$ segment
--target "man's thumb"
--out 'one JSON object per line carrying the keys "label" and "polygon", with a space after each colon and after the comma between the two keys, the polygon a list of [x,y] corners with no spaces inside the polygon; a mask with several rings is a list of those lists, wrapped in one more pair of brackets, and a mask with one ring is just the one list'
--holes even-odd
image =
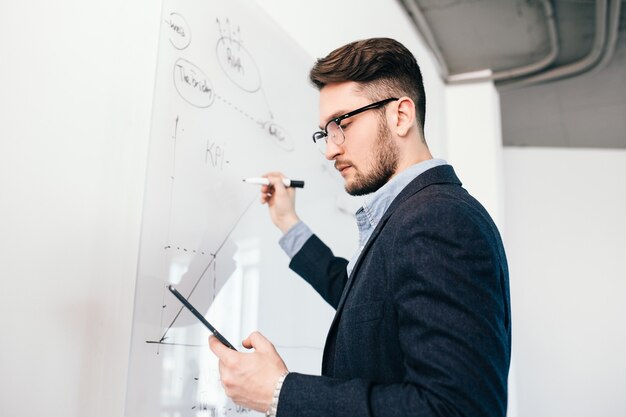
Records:
{"label": "man's thumb", "polygon": [[271,350],[275,350],[274,347],[268,339],[263,336],[260,332],[256,331],[248,336],[242,343],[243,346],[248,349],[254,348],[257,351],[262,351],[260,352]]}

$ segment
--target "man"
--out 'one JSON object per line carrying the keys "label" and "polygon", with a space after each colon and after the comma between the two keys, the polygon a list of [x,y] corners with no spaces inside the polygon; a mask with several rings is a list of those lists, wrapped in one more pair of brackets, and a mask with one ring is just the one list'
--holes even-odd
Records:
{"label": "man", "polygon": [[272,220],[284,234],[280,244],[292,258],[290,267],[310,283],[337,311],[324,348],[322,377],[290,373],[270,342],[256,331],[243,342],[245,348],[255,348],[254,354],[233,352],[212,338],[209,345],[220,360],[221,379],[227,394],[237,403],[277,417],[332,416],[505,416],[511,333],[508,274],[505,254],[497,228],[483,207],[463,189],[451,166],[432,157],[424,139],[425,99],[420,70],[412,54],[395,40],[377,38],[347,44],[317,62],[309,76],[320,91],[320,130],[313,138],[325,145],[325,154],[344,178],[347,193],[368,196],[356,215],[360,234],[359,250],[350,261],[336,257],[297,217],[294,207],[295,190],[283,187],[280,173],[267,174],[272,186],[262,188],[262,202],[268,204]]}

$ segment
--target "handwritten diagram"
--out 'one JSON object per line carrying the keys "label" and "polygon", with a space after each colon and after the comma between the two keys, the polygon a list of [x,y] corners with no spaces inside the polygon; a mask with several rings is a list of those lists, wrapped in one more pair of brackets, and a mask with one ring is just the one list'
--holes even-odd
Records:
{"label": "handwritten diagram", "polygon": [[324,207],[332,208],[339,185],[320,169],[320,157],[310,141],[310,129],[317,125],[315,91],[305,83],[309,63],[297,46],[251,3],[237,0],[220,1],[164,0],[152,119],[133,324],[126,411],[126,417],[224,417],[261,415],[231,403],[221,387],[217,362],[206,346],[209,332],[165,289],[170,283],[236,346],[254,329],[267,333],[293,370],[312,373],[318,371],[324,337],[332,316],[328,311],[321,322],[318,308],[323,302],[287,270],[289,261],[277,243],[280,236],[269,218],[266,207],[259,204],[259,187],[243,183],[241,179],[278,169],[307,180],[307,189],[298,194],[303,213],[312,212],[321,217],[332,215]]}
{"label": "handwritten diagram", "polygon": [[[291,151],[295,148],[293,142],[283,127],[274,121],[274,117],[263,92],[260,73],[253,57],[245,47],[239,26],[231,27],[230,18],[222,20],[217,18],[215,22],[219,33],[215,48],[216,58],[223,73],[238,87],[248,93],[258,93],[262,95],[267,107],[268,118],[256,117],[249,112],[231,102],[227,97],[217,94],[209,77],[201,68],[184,58],[180,58],[175,62],[173,70],[173,79],[175,87],[180,96],[191,105],[200,108],[210,107],[216,99],[231,107],[259,126],[273,141],[279,147],[285,151]],[[191,41],[190,31],[184,17],[180,13],[172,12],[166,22],[170,33],[169,40],[176,49],[185,49]]]}
{"label": "handwritten diagram", "polygon": [[169,40],[174,47],[179,50],[182,50],[188,47],[191,42],[191,31],[185,18],[178,13],[172,12],[164,21],[168,26],[171,32]]}
{"label": "handwritten diagram", "polygon": [[[211,137],[202,140],[204,155],[204,167],[199,167],[200,143],[196,136],[189,138],[185,131],[185,120],[176,114],[172,138],[172,171],[170,177],[170,202],[167,239],[163,247],[168,251],[180,251],[194,256],[191,267],[176,281],[188,298],[199,288],[203,296],[202,308],[208,308],[207,301],[211,303],[229,275],[234,271],[234,265],[220,273],[222,279],[218,280],[216,271],[217,259],[232,230],[221,228],[212,232],[213,239],[205,239],[199,247],[197,240],[193,242],[176,235],[175,231],[185,230],[178,219],[185,219],[190,206],[202,207],[201,203],[193,203],[194,196],[185,188],[187,170],[180,168],[184,165],[187,169],[195,161],[196,167],[192,169],[192,175],[211,169],[223,172],[231,162],[227,158],[228,144]],[[215,56],[220,69],[235,86],[246,93],[260,95],[267,118],[253,116],[253,112],[233,103],[226,97],[226,93],[218,94],[207,72],[186,58],[178,57],[173,66],[173,85],[176,92],[188,105],[201,109],[221,104],[238,113],[261,129],[281,150],[288,152],[293,151],[293,144],[284,129],[276,122],[262,87],[260,71],[252,55],[246,48],[240,26],[232,24],[229,18],[216,18],[214,24],[216,33]],[[182,13],[170,12],[165,23],[165,29],[168,33],[170,43],[177,51],[193,47],[191,36],[192,28]],[[167,309],[165,304],[161,307],[162,325],[167,325],[160,338],[146,342],[162,344],[170,342],[168,332],[176,324],[182,309]],[[235,228],[248,207],[237,218],[230,217],[230,224]],[[198,217],[204,216],[212,208],[205,204]],[[208,284],[211,266],[214,268],[213,285]],[[192,227],[201,223],[183,221]],[[185,214],[181,213],[179,206],[184,207]],[[224,240],[220,244],[218,240],[224,236]],[[216,242],[220,245],[215,250]],[[224,224],[229,225],[228,218]]]}

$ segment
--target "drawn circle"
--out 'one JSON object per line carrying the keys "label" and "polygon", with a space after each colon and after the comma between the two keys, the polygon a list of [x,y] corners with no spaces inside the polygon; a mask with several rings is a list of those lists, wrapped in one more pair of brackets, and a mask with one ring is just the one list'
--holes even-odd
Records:
{"label": "drawn circle", "polygon": [[177,91],[182,98],[194,107],[205,108],[210,106],[215,101],[215,92],[208,78],[201,69],[192,63],[180,57],[173,66],[173,74],[174,84]]}
{"label": "drawn circle", "polygon": [[191,41],[191,31],[187,22],[183,16],[174,12],[169,14],[169,19],[164,21],[167,25],[169,34],[169,39],[171,43],[176,49],[181,50],[187,48]]}
{"label": "drawn circle", "polygon": [[218,41],[216,47],[217,58],[221,68],[230,80],[245,91],[250,92],[255,92],[259,90],[261,85],[260,74],[255,62],[251,56],[240,42],[231,38],[222,37]]}
{"label": "drawn circle", "polygon": [[267,121],[263,126],[266,133],[271,138],[272,142],[285,151],[289,152],[293,151],[295,147],[293,141],[290,139],[286,130],[277,124],[271,121]]}

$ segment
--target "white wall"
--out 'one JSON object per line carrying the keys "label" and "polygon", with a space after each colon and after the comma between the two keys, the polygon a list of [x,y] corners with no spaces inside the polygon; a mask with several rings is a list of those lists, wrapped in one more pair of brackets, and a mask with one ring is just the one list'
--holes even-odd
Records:
{"label": "white wall", "polygon": [[446,111],[445,115],[447,126],[446,144],[448,160],[454,167],[465,188],[483,204],[500,228],[504,226],[502,151],[502,142],[500,124],[500,105],[498,95],[492,82],[446,86]]}
{"label": "white wall", "polygon": [[[445,102],[446,106],[445,116],[447,129],[446,144],[449,163],[453,165],[465,188],[484,206],[494,220],[502,234],[506,224],[505,219],[503,153],[500,119],[500,103],[498,94],[492,81],[477,83],[446,86]],[[508,384],[508,404],[507,417],[518,417],[516,365],[515,351],[512,353]],[[505,251],[509,247],[504,241]]]}
{"label": "white wall", "polygon": [[505,148],[504,155],[506,228],[504,235],[510,264],[513,328],[513,347],[516,357],[517,396],[520,416],[545,417],[561,416],[578,417],[596,416],[611,417],[623,416],[626,409],[626,225],[626,150]]}
{"label": "white wall", "polygon": [[2,281],[0,367],[0,415],[14,417],[38,414],[61,417],[96,416],[109,417],[123,414],[132,307],[139,238],[141,208],[160,15],[160,2],[114,0],[106,2],[76,1],[3,2],[0,11],[0,92],[0,272]]}

